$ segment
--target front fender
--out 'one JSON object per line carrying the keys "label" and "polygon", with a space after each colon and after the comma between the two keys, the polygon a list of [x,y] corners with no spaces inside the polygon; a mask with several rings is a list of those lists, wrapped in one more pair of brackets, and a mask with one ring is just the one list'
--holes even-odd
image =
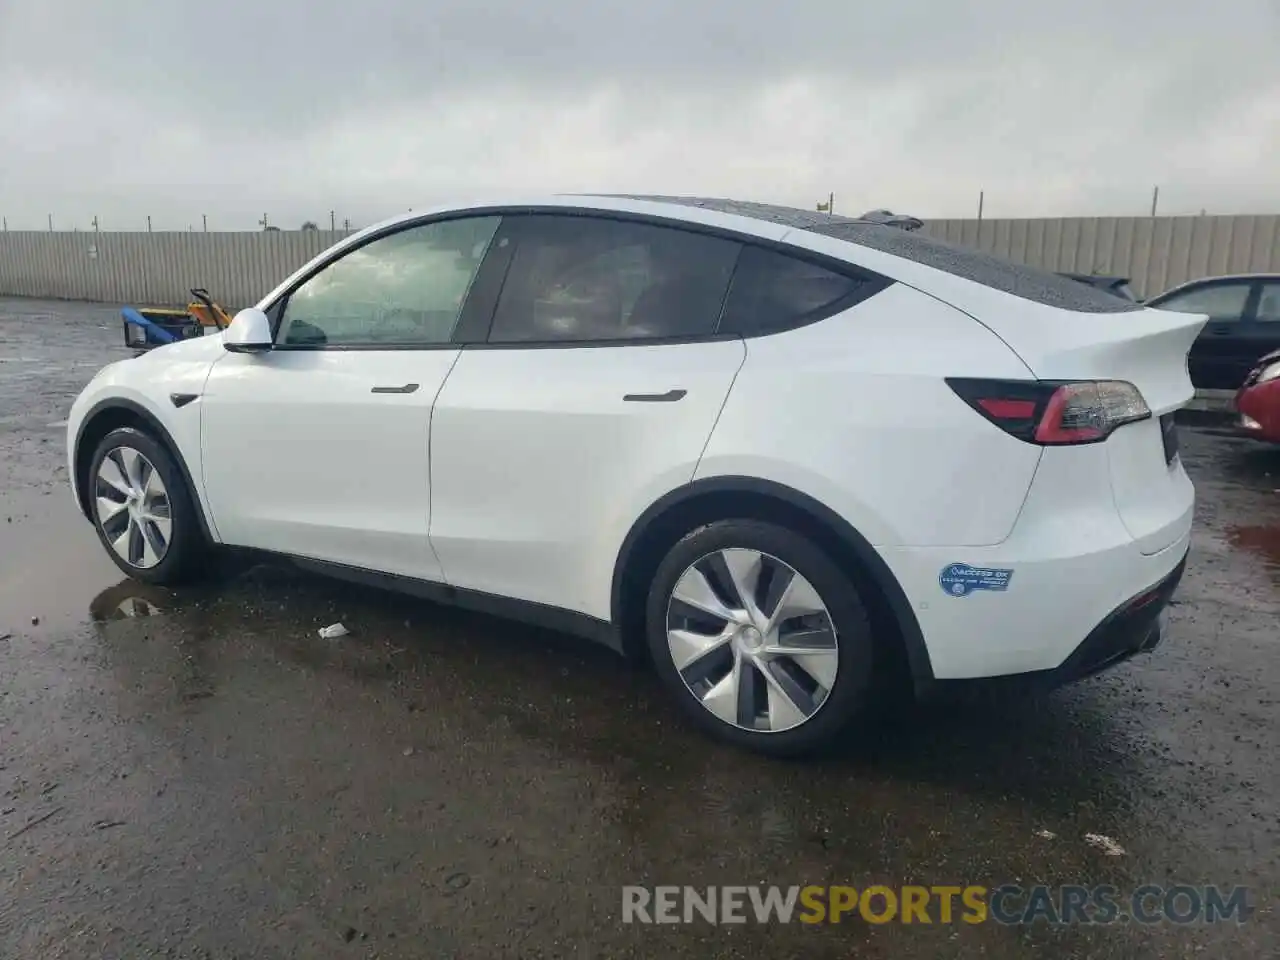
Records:
{"label": "front fender", "polygon": [[[212,363],[206,351],[184,351],[175,343],[134,359],[108,365],[88,384],[74,402],[67,423],[68,467],[73,493],[82,512],[89,517],[86,492],[81,490],[79,482],[85,458],[90,455],[99,438],[118,424],[132,422],[144,425],[168,446],[174,454],[188,487],[198,504],[205,533],[215,542],[219,541],[203,488],[200,435],[201,397]],[[189,356],[206,352],[206,356]]]}

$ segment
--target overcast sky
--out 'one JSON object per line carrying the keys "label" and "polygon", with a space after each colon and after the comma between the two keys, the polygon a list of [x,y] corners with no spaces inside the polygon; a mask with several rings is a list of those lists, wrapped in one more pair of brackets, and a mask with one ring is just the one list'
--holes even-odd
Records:
{"label": "overcast sky", "polygon": [[186,228],[253,229],[264,213],[282,228],[349,217],[356,225],[433,203],[530,192],[641,192],[729,196],[807,206],[834,191],[838,213],[885,207],[927,217],[972,216],[984,189],[987,216],[1127,215],[1148,213],[1153,184],[1160,184],[1162,213],[1280,213],[1280,4],[1271,0],[1074,0],[1064,3],[1006,0],[859,2],[852,0],[646,0],[624,4],[603,0],[0,0],[0,211],[12,229],[88,227],[96,213],[104,229]]}

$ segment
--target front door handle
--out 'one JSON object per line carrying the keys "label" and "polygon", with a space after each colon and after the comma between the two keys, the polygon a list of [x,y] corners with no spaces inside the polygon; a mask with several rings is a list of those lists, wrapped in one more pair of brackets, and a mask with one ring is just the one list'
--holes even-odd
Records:
{"label": "front door handle", "polygon": [[678,401],[687,395],[687,391],[683,389],[673,389],[661,394],[628,394],[624,395],[623,400],[627,402],[673,402]]}
{"label": "front door handle", "polygon": [[411,394],[415,392],[419,389],[419,384],[415,383],[409,383],[398,387],[388,386],[377,386],[373,387],[371,392],[375,394]]}

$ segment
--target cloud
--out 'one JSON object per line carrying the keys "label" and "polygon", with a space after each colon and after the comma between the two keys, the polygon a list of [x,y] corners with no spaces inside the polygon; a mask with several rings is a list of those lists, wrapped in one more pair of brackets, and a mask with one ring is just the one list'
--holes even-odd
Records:
{"label": "cloud", "polygon": [[338,5],[232,0],[213,6],[193,0],[0,0],[0,210],[14,227],[86,225],[96,213],[107,227],[185,229],[206,214],[215,228],[252,229],[264,212],[281,225],[348,217],[360,222],[445,199],[546,191],[702,192],[808,205],[834,191],[839,211],[888,206],[931,217],[972,215],[981,189],[989,216],[1141,213],[1158,182],[1167,212],[1269,212],[1280,208],[1272,160],[1280,146],[1280,76],[1274,69],[1277,6],[1262,1],[1221,4],[1083,0],[1067,8],[1012,2],[861,4],[791,0],[787,3],[547,0],[543,3],[383,0]]}

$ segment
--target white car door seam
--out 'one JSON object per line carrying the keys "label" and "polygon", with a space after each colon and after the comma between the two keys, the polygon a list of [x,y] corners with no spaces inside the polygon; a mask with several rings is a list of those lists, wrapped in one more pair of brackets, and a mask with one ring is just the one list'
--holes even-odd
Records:
{"label": "white car door seam", "polygon": [[199,481],[200,489],[195,493],[201,502],[200,506],[208,524],[210,532],[218,543],[222,543],[222,537],[216,524],[214,507],[208,492],[205,470],[206,459],[205,442],[205,420],[204,411],[207,398],[209,381],[216,365],[226,359],[229,353],[223,351],[208,364],[200,389],[198,419],[199,417],[197,450],[199,457]]}
{"label": "white car door seam", "polygon": [[435,410],[439,399],[466,348],[466,344],[458,344],[453,361],[440,384],[432,401],[428,418],[427,456],[428,484],[427,490],[428,502],[427,506],[428,512],[427,538],[428,546],[440,572],[441,581],[445,586],[450,586],[448,575],[432,540],[431,531],[434,515],[434,504],[433,500],[434,482],[433,470],[434,464],[434,446],[432,434]]}
{"label": "white car door seam", "polygon": [[701,462],[710,444],[716,428],[732,394],[736,381],[744,366],[747,358],[748,352],[747,342],[745,338],[738,338],[742,348],[742,356],[738,367],[734,373],[715,418],[707,435],[701,450],[694,464],[687,482],[691,483],[697,477]]}

